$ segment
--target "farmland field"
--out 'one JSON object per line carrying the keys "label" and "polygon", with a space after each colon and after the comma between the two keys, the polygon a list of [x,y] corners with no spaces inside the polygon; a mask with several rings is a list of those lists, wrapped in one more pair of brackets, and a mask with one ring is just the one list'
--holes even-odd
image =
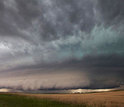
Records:
{"label": "farmland field", "polygon": [[1,93],[0,96],[0,107],[80,107],[80,106],[67,103],[57,101],[46,99],[35,98],[35,97],[22,96],[9,93]]}
{"label": "farmland field", "polygon": [[97,93],[79,94],[36,94],[18,93],[1,93],[0,96],[0,107],[124,107],[124,91],[113,91],[111,92],[103,92]]}

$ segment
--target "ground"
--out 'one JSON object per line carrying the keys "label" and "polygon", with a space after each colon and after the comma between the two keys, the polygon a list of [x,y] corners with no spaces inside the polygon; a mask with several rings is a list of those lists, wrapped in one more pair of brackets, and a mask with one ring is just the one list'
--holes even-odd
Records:
{"label": "ground", "polygon": [[113,91],[111,92],[103,92],[97,93],[79,94],[37,94],[19,93],[1,93],[0,96],[0,107],[124,107],[124,91]]}

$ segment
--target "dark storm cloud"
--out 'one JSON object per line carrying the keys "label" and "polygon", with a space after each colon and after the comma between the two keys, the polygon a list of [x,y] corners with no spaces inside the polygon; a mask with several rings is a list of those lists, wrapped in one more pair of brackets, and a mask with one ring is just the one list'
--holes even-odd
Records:
{"label": "dark storm cloud", "polygon": [[[88,31],[91,29],[95,22],[94,14],[93,11],[94,3],[90,1],[82,0],[84,1],[80,0],[78,2],[74,0],[62,0],[58,1],[56,0],[52,1],[47,1],[52,3],[48,4],[47,2],[43,2],[46,7],[44,12],[43,13],[43,17],[44,21],[43,26],[43,32],[41,32],[45,39],[46,37],[46,40],[48,36],[48,39],[52,38],[49,34],[50,33],[53,38],[54,40],[54,36],[60,36],[58,35],[66,36],[71,35],[79,30]],[[81,5],[86,4],[83,6]],[[92,15],[92,17],[89,16]]]}
{"label": "dark storm cloud", "polygon": [[1,79],[0,86],[4,86],[15,87],[21,87],[25,89],[54,88],[70,88],[79,87],[96,88],[100,88],[115,87],[121,85],[124,81],[123,77],[124,63],[124,23],[123,0],[77,0],[79,1],[73,0],[5,0],[0,2],[0,65]]}
{"label": "dark storm cloud", "polygon": [[124,6],[123,0],[103,0],[105,1],[101,0],[98,0],[101,13],[102,13],[103,18],[106,22],[106,24],[121,24],[119,23],[123,22],[124,16],[124,9],[123,4]]}
{"label": "dark storm cloud", "polygon": [[[14,0],[8,1],[10,0],[5,0],[0,3],[1,7],[1,16],[0,21],[1,25],[1,29],[0,29],[2,34],[7,35],[18,36],[22,36],[26,38],[27,35],[23,34],[20,30],[28,30],[32,29],[34,30],[38,30],[39,35],[42,36],[42,39],[49,40],[54,39],[60,35],[60,36],[63,35],[64,36],[71,35],[79,30],[88,31],[91,29],[95,22],[95,16],[93,10],[95,3],[94,3],[89,0],[90,1],[82,0],[78,1],[78,2],[74,0],[69,1],[62,0],[58,1],[54,0],[53,1],[47,0],[48,1],[38,0],[37,1],[31,0]],[[33,24],[38,24],[39,28],[35,28],[35,25]],[[31,32],[35,32],[37,31],[33,31]]]}

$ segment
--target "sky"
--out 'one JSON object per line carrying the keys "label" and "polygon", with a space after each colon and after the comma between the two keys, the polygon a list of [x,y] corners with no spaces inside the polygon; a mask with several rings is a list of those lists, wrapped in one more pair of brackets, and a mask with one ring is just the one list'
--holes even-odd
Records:
{"label": "sky", "polygon": [[124,0],[1,0],[0,3],[0,87],[4,87],[8,88],[28,90],[51,89],[64,89],[85,88],[94,89],[119,87],[120,85],[124,85],[124,19]]}

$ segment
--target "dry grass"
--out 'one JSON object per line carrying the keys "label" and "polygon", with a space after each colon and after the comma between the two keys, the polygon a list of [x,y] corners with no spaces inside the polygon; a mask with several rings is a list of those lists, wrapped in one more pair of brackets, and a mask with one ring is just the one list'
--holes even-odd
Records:
{"label": "dry grass", "polygon": [[33,97],[44,98],[52,99],[58,101],[71,103],[76,104],[85,104],[90,106],[91,105],[93,107],[124,107],[124,91],[115,91],[111,92],[105,92],[97,93],[81,94],[23,94],[25,93],[19,95],[24,95]]}

